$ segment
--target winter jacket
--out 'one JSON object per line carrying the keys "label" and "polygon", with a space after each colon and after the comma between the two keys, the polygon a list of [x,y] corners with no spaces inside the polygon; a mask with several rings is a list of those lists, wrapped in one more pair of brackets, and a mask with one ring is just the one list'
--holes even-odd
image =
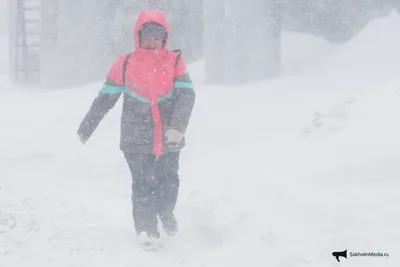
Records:
{"label": "winter jacket", "polygon": [[162,11],[144,11],[139,15],[134,32],[136,48],[133,52],[127,55],[122,55],[112,66],[105,82],[79,127],[78,134],[86,139],[90,137],[108,111],[112,108],[123,93],[123,107],[121,119],[120,148],[123,152],[134,153],[146,153],[158,155],[165,153],[180,151],[185,145],[185,138],[178,144],[168,143],[165,136],[166,129],[171,128],[185,134],[195,101],[195,94],[192,82],[180,53],[168,50],[165,43],[163,48],[158,50],[147,50],[140,47],[139,42],[139,31],[142,24],[151,21],[163,25],[168,33],[168,26]]}

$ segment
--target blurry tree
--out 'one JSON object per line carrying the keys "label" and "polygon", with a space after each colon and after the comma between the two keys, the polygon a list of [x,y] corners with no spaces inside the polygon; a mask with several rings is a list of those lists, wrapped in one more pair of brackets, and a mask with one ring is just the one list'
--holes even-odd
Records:
{"label": "blurry tree", "polygon": [[227,36],[227,32],[225,10],[225,0],[204,0],[204,37],[203,41],[204,45],[203,55],[205,59],[205,78],[208,83],[216,83],[224,81],[225,77],[225,57],[224,48]]}
{"label": "blurry tree", "polygon": [[277,0],[254,0],[250,2],[238,0],[231,0],[227,1],[219,0],[207,0],[205,6],[205,31],[204,42],[205,48],[204,52],[205,64],[206,82],[214,84],[240,84],[259,81],[279,75],[280,59],[280,6]]}

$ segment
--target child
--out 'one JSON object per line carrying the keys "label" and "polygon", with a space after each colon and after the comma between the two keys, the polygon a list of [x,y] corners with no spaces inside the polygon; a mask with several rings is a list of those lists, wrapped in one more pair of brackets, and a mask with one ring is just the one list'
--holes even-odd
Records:
{"label": "child", "polygon": [[161,11],[144,11],[139,15],[134,31],[136,49],[131,53],[120,57],[112,66],[108,74],[107,79],[97,97],[79,127],[78,134],[81,142],[85,143],[97,127],[102,119],[115,104],[123,92],[124,98],[121,122],[121,134],[120,147],[127,161],[132,177],[132,198],[134,223],[137,234],[143,242],[153,242],[160,238],[160,234],[157,228],[159,215],[164,231],[169,235],[176,235],[178,228],[177,222],[173,212],[177,201],[179,185],[179,178],[178,174],[180,150],[185,146],[185,134],[195,101],[195,93],[184,62],[180,56],[180,51],[169,51],[166,47],[168,39],[168,28],[165,17]]}

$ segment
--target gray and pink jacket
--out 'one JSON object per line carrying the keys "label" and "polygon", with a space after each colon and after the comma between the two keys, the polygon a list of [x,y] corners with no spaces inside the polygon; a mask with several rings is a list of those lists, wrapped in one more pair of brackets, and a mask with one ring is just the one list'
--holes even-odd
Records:
{"label": "gray and pink jacket", "polygon": [[147,50],[139,47],[139,31],[144,22],[153,22],[163,25],[168,32],[166,20],[162,12],[158,11],[144,11],[139,16],[135,28],[135,38],[136,48],[131,54],[121,56],[112,66],[105,82],[79,127],[78,134],[86,138],[90,137],[109,110],[114,107],[120,96],[124,95],[123,109],[121,119],[121,132],[120,149],[125,152],[132,153],[142,153],[160,155],[164,153],[180,151],[185,144],[184,138],[180,144],[172,144],[167,142],[165,136],[166,129],[171,128],[185,134],[190,119],[195,101],[195,92],[184,62],[179,51],[170,51],[165,48],[166,42],[162,49],[156,50]]}

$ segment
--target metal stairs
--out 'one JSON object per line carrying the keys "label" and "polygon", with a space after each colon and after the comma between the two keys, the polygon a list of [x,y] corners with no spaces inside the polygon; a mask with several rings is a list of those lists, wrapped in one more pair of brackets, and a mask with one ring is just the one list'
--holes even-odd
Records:
{"label": "metal stairs", "polygon": [[14,77],[14,81],[17,83],[39,84],[40,80],[40,52],[41,30],[41,0],[16,0],[16,4],[14,12],[14,35],[11,40],[13,48],[12,58],[14,70],[13,69]]}

